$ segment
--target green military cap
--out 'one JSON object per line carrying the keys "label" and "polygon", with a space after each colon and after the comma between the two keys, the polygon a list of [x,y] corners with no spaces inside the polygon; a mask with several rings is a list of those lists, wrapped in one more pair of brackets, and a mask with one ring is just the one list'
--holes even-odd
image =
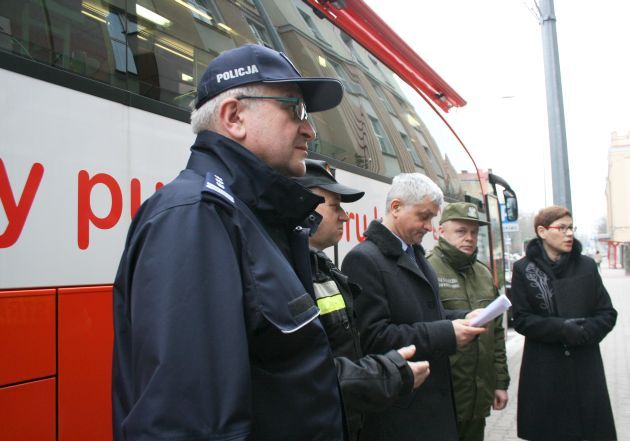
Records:
{"label": "green military cap", "polygon": [[490,223],[480,219],[477,207],[473,203],[458,202],[449,204],[443,211],[440,221],[440,225],[449,220],[458,220],[473,221],[478,223],[481,225],[487,225]]}

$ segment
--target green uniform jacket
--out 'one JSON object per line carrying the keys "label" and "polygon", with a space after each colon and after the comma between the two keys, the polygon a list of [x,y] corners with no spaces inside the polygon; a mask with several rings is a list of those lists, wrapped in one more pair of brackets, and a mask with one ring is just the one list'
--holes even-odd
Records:
{"label": "green uniform jacket", "polygon": [[[510,380],[506,361],[505,334],[501,316],[489,324],[489,329],[463,348],[459,348],[450,358],[458,421],[465,421],[488,416],[494,399],[494,390],[507,390]],[[497,294],[489,269],[476,259],[476,252],[470,257],[449,244],[442,238],[427,258],[437,274],[439,283],[439,293],[444,309],[455,310],[484,308],[496,298]]]}

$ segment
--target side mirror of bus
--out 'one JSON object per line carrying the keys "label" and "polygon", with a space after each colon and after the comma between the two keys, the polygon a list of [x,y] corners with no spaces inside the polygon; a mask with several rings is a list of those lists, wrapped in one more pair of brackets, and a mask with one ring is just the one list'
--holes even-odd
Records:
{"label": "side mirror of bus", "polygon": [[503,193],[505,202],[506,212],[506,216],[508,221],[516,221],[518,218],[518,204],[516,196],[514,193],[508,190],[504,190]]}

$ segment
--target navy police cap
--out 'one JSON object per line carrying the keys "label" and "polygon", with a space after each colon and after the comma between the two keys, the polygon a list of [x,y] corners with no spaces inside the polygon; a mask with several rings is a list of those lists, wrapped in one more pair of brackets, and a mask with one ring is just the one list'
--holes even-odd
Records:
{"label": "navy police cap", "polygon": [[324,161],[320,160],[306,159],[306,174],[302,177],[292,178],[306,188],[318,187],[331,192],[339,194],[342,202],[354,202],[362,198],[365,192],[347,186],[339,183],[337,181],[330,171],[330,166]]}
{"label": "navy police cap", "polygon": [[195,106],[196,110],[210,99],[227,90],[252,83],[290,83],[297,84],[301,90],[306,107],[308,112],[316,112],[333,108],[339,104],[343,95],[343,87],[338,79],[330,78],[303,77],[284,53],[276,51],[260,45],[248,44],[224,52],[211,61],[201,78],[198,85]]}

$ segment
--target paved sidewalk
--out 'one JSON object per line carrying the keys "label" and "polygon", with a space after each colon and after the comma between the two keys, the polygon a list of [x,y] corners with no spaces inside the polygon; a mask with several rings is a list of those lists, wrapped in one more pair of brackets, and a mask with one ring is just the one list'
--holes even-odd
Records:
{"label": "paved sidewalk", "polygon": [[[617,429],[618,441],[630,440],[630,355],[629,351],[630,339],[630,276],[625,276],[624,270],[616,269],[602,269],[602,275],[605,285],[611,296],[613,304],[619,313],[616,326],[600,345],[606,373],[609,392]],[[493,412],[487,420],[485,441],[513,441],[520,440],[517,436],[516,421],[518,380],[522,354],[523,337],[510,328],[508,332],[507,343],[508,364],[511,377],[511,385],[509,389],[509,403],[505,410],[498,412]]]}

